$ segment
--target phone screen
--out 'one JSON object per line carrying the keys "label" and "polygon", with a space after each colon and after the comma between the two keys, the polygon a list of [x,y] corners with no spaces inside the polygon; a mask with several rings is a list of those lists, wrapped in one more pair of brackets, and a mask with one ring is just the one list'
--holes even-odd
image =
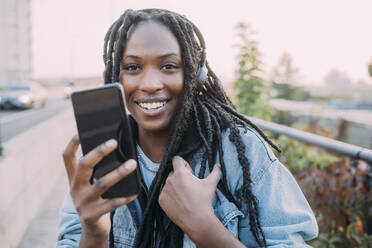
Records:
{"label": "phone screen", "polygon": [[[80,91],[74,92],[71,97],[72,101],[83,154],[87,153],[108,140],[113,138],[118,141],[118,147],[116,150],[105,157],[95,166],[91,182],[96,180],[119,166],[125,161],[131,158],[135,158],[134,144],[127,115],[125,109],[121,85],[117,84],[111,84],[106,86]],[[133,173],[125,178],[106,192],[102,197],[107,198],[132,195],[137,193],[138,181],[137,175],[132,175],[137,173]]]}

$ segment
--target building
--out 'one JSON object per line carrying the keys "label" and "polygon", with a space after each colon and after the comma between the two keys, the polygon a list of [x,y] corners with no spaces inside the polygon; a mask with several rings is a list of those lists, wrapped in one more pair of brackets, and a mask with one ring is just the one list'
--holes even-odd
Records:
{"label": "building", "polygon": [[0,3],[0,79],[0,87],[9,84],[15,84],[29,79],[31,71],[31,60],[32,56],[31,47],[31,0],[1,0]]}

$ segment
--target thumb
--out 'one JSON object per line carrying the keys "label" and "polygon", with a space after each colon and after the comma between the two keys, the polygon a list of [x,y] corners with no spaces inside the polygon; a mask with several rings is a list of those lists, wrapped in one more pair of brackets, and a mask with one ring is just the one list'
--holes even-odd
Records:
{"label": "thumb", "polygon": [[178,156],[174,156],[172,160],[174,171],[185,168],[190,172],[193,174],[193,170],[192,169],[186,160],[185,161],[182,157]]}
{"label": "thumb", "polygon": [[222,173],[220,168],[220,164],[215,164],[212,171],[205,180],[209,183],[213,184],[216,187],[222,176]]}
{"label": "thumb", "polygon": [[185,166],[188,171],[192,174],[193,174],[193,170],[187,161],[185,161]]}

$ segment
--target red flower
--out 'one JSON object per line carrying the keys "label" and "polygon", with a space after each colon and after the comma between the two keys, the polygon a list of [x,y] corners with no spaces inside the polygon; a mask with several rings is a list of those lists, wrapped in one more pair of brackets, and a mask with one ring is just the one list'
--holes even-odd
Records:
{"label": "red flower", "polygon": [[363,224],[359,221],[355,223],[355,226],[360,234],[363,233]]}

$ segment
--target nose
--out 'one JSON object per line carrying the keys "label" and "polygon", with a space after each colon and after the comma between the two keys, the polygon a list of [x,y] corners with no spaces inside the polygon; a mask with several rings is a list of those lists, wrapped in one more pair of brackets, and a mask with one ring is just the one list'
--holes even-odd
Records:
{"label": "nose", "polygon": [[141,79],[140,86],[139,84],[139,89],[145,92],[150,93],[154,93],[162,89],[163,89],[164,85],[161,79],[161,76],[157,69],[151,68],[149,68],[144,71],[143,72]]}

